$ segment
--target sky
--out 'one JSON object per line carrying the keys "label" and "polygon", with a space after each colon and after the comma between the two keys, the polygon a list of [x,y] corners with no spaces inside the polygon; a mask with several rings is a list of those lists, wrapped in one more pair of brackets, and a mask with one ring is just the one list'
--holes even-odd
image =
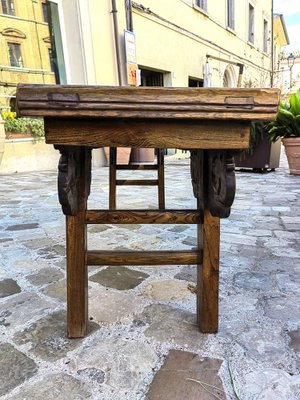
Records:
{"label": "sky", "polygon": [[300,50],[300,0],[274,0],[274,13],[283,14],[288,33],[289,38],[290,42],[290,47],[295,49]]}

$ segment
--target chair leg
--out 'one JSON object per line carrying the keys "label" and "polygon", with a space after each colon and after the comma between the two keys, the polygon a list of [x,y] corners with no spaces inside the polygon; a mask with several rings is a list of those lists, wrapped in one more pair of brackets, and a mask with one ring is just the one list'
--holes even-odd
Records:
{"label": "chair leg", "polygon": [[117,155],[117,148],[110,147],[109,166],[109,209],[111,210],[115,210],[116,208],[116,175]]}
{"label": "chair leg", "polygon": [[164,167],[164,149],[157,149],[157,155],[158,175],[158,200],[159,210],[164,210],[165,208],[165,188]]}

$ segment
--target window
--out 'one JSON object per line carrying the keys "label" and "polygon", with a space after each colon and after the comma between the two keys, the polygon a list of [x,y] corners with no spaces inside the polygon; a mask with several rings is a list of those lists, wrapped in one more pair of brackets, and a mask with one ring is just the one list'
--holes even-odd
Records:
{"label": "window", "polygon": [[48,23],[48,19],[47,4],[44,2],[42,2],[42,10],[44,22]]}
{"label": "window", "polygon": [[263,33],[263,50],[266,54],[268,51],[268,21],[266,20],[264,20]]}
{"label": "window", "polygon": [[254,8],[250,3],[249,5],[249,25],[248,36],[248,40],[249,42],[254,43]]}
{"label": "window", "polygon": [[141,86],[158,86],[163,87],[164,85],[163,77],[163,73],[155,71],[143,69],[141,69]]}
{"label": "window", "polygon": [[203,79],[189,78],[188,85],[190,87],[203,87],[204,81],[203,83]]}
{"label": "window", "polygon": [[51,48],[48,48],[49,59],[50,67],[51,72],[55,72],[55,68],[54,61],[53,57],[52,50]]}
{"label": "window", "polygon": [[3,14],[15,16],[14,1],[12,0],[1,0],[2,12]]}
{"label": "window", "polygon": [[228,27],[234,30],[234,0],[227,0],[227,27]]}
{"label": "window", "polygon": [[23,65],[21,53],[21,45],[17,43],[8,43],[8,48],[10,63],[11,66],[16,67],[23,68]]}
{"label": "window", "polygon": [[200,8],[206,11],[207,11],[207,0],[196,0],[196,5]]}

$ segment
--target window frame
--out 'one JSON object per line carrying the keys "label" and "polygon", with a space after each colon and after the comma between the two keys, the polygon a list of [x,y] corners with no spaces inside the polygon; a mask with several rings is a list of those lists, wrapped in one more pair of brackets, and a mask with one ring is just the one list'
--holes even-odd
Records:
{"label": "window frame", "polygon": [[254,33],[255,15],[255,10],[254,5],[249,2],[248,13],[248,42],[254,45]]}
{"label": "window frame", "polygon": [[207,12],[207,0],[195,0],[195,1],[194,5],[198,8],[204,11],[205,12]]}
{"label": "window frame", "polygon": [[227,19],[226,24],[228,29],[235,30],[235,1],[233,0],[227,0]]}
{"label": "window frame", "polygon": [[[1,13],[4,15],[12,16],[16,16],[16,11],[15,7],[14,0],[1,0]],[[3,11],[5,10],[6,12]],[[4,6],[5,4],[5,8]]]}
{"label": "window frame", "polygon": [[[24,64],[21,46],[21,43],[15,41],[13,42],[8,41],[7,43],[8,51],[8,56],[9,62],[11,67],[23,69],[24,68]],[[13,65],[12,63],[11,50],[12,48],[14,52],[14,57],[17,61],[17,65]],[[16,49],[18,49],[19,54],[16,54]],[[13,48],[10,46],[14,46]]]}
{"label": "window frame", "polygon": [[41,4],[42,12],[43,22],[49,24],[49,21],[47,9],[47,3],[44,1],[42,1]]}
{"label": "window frame", "polygon": [[49,63],[50,67],[50,71],[54,73],[55,73],[55,64],[53,56],[53,52],[51,47],[46,48],[48,49]]}
{"label": "window frame", "polygon": [[268,45],[269,27],[269,21],[265,18],[263,18],[263,51],[264,53],[268,53]]}

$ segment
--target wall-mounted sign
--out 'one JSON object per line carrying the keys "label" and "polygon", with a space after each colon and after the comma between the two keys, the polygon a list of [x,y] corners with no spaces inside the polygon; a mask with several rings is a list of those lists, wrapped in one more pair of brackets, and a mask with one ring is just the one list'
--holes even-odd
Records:
{"label": "wall-mounted sign", "polygon": [[124,30],[125,50],[126,61],[127,77],[127,81],[128,85],[137,86],[137,75],[136,77],[138,67],[137,66],[136,52],[135,35],[132,31]]}
{"label": "wall-mounted sign", "polygon": [[128,84],[133,86],[137,86],[137,64],[131,63],[127,63],[127,82]]}
{"label": "wall-mounted sign", "polygon": [[136,52],[135,35],[134,33],[126,30],[124,32],[125,44],[126,63],[137,63],[136,56]]}

